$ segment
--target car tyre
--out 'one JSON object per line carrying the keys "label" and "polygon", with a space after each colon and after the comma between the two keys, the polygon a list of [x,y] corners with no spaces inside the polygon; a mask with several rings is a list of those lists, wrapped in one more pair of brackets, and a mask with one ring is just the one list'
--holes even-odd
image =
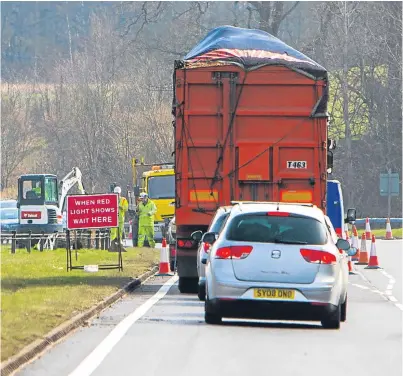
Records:
{"label": "car tyre", "polygon": [[222,316],[219,315],[219,313],[215,312],[214,313],[210,307],[210,304],[208,300],[208,298],[206,295],[205,304],[205,320],[206,324],[214,325],[218,325],[222,323]]}
{"label": "car tyre", "polygon": [[326,315],[321,321],[323,328],[328,329],[338,329],[340,328],[341,316],[342,309],[341,308],[342,305],[339,304],[336,309],[336,310],[330,313],[326,314]]}
{"label": "car tyre", "polygon": [[346,321],[347,309],[347,294],[344,302],[341,307],[341,322],[345,322]]}
{"label": "car tyre", "polygon": [[200,285],[199,283],[198,288],[198,297],[200,301],[205,301],[206,294],[206,290],[204,285]]}

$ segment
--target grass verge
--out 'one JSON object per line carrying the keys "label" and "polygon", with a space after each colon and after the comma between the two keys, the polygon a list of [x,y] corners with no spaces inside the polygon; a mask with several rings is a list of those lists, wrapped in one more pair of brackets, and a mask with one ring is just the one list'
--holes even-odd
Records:
{"label": "grass verge", "polygon": [[[372,230],[371,228],[371,233],[378,237],[385,237],[386,233],[386,229],[376,229]],[[392,233],[394,237],[397,237],[402,238],[402,228],[395,228],[397,229],[392,229]],[[358,230],[359,234],[362,235],[360,234],[366,230]]]}
{"label": "grass verge", "polygon": [[[19,352],[22,348],[35,340],[40,338],[48,332],[80,312],[84,311],[116,291],[132,279],[138,277],[158,262],[159,256],[159,251],[146,248],[127,248],[128,252],[123,254],[123,273],[116,270],[107,270],[94,273],[87,273],[81,270],[66,272],[66,251],[61,249],[41,252],[36,251],[29,254],[24,250],[17,250],[17,254],[11,255],[9,247],[2,247],[1,252],[2,271],[1,276],[1,338],[2,344],[1,361],[5,360]],[[117,263],[117,254],[99,250],[79,250],[78,255],[78,261],[75,260],[75,251],[73,251],[73,265],[79,265]]]}

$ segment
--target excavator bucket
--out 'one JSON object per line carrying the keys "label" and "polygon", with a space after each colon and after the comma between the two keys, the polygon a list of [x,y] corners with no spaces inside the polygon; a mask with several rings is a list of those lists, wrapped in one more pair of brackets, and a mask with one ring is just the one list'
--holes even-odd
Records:
{"label": "excavator bucket", "polygon": [[122,246],[124,245],[120,244],[116,241],[112,241],[110,246],[108,250],[110,252],[119,252],[119,246],[121,252],[127,252],[127,250]]}

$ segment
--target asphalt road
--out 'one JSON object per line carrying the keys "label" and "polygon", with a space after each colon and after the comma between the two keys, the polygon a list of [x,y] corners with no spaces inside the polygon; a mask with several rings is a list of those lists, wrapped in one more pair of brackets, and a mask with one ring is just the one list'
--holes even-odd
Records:
{"label": "asphalt road", "polygon": [[367,270],[362,266],[356,266],[357,274],[350,277],[348,315],[340,330],[323,330],[319,323],[281,322],[267,322],[227,320],[220,326],[209,326],[204,323],[203,306],[196,296],[179,294],[174,277],[153,277],[148,283],[105,311],[87,327],[81,328],[17,374],[21,376],[88,376],[161,375],[190,376],[241,375],[266,376],[272,374],[283,376],[317,375],[336,376],[377,375],[402,376],[402,251],[403,241],[377,241],[378,258],[383,270]]}

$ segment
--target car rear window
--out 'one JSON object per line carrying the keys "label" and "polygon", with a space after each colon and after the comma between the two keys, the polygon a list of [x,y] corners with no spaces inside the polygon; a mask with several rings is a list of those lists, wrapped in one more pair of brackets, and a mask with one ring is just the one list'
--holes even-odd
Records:
{"label": "car rear window", "polygon": [[221,215],[213,222],[209,231],[210,232],[220,233],[222,229],[225,222],[229,215],[229,212],[228,212]]}
{"label": "car rear window", "polygon": [[305,217],[284,217],[268,216],[265,214],[245,214],[233,218],[229,225],[227,233],[227,239],[234,241],[242,241],[268,243],[294,242],[299,243],[315,245],[321,245],[326,244],[327,240],[326,228],[323,224],[313,218]]}

